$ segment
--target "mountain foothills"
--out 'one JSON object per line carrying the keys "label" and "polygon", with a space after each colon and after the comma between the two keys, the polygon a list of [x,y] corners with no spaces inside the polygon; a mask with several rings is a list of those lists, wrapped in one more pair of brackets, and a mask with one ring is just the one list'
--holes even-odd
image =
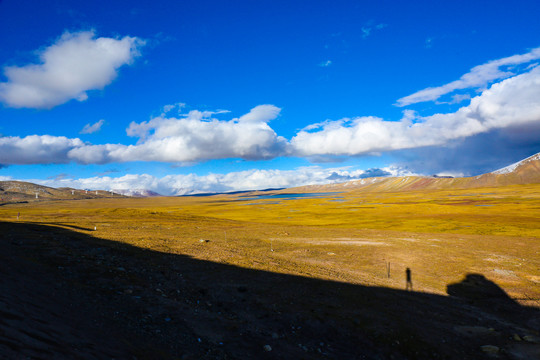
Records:
{"label": "mountain foothills", "polygon": [[84,190],[69,188],[54,188],[21,181],[0,181],[0,204],[8,202],[24,202],[44,200],[68,200],[89,199],[109,197],[124,197],[116,192],[101,190]]}
{"label": "mountain foothills", "polygon": [[427,190],[463,189],[512,185],[540,183],[540,153],[539,153],[501,169],[488,173],[472,177],[459,177],[455,178],[449,177],[427,176],[383,177],[376,177],[351,181],[343,183],[322,185],[312,185],[295,188],[295,191],[301,192],[332,191],[346,191],[350,190],[370,192],[397,192],[402,191]]}
{"label": "mountain foothills", "polygon": [[18,181],[0,182],[0,272],[3,286],[0,295],[0,358],[26,358],[85,359],[247,359],[446,359],[451,360],[540,359],[540,153],[499,170],[470,178],[412,177],[370,178],[338,184],[204,196],[133,198],[143,190],[131,189],[130,197],[103,190],[56,189]]}
{"label": "mountain foothills", "polygon": [[[274,191],[277,193],[290,192],[322,192],[345,191],[378,192],[392,192],[420,190],[466,189],[471,188],[540,183],[540,152],[532,156],[501,169],[488,173],[472,177],[461,177],[457,178],[432,176],[380,177],[367,178],[340,183],[317,185],[310,185]],[[85,190],[66,188],[54,188],[21,181],[0,181],[0,203],[26,201],[53,200],[86,199],[116,197],[148,197],[161,196],[157,193],[146,189]]]}
{"label": "mountain foothills", "polygon": [[[454,178],[450,177],[428,176],[376,177],[333,184],[317,185],[309,185],[275,191],[276,193],[293,191],[298,192],[337,191],[364,191],[368,192],[397,191],[457,189],[466,189],[484,187],[540,183],[540,153],[539,153],[506,167],[489,173],[471,177]],[[43,200],[73,200],[116,197],[152,197],[161,195],[153,191],[145,189],[86,190],[67,188],[54,188],[21,181],[0,181],[0,202],[36,201]]]}

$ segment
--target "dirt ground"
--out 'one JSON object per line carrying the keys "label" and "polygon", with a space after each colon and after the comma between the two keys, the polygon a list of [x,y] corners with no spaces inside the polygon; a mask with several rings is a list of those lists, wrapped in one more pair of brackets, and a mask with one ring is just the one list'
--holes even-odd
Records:
{"label": "dirt ground", "polygon": [[463,281],[448,286],[448,296],[323,280],[251,269],[197,259],[186,255],[165,253],[101,239],[60,227],[26,223],[0,222],[0,354],[7,359],[228,359],[471,359],[485,358],[516,359],[540,358],[540,312],[537,308],[522,306],[510,299],[501,288],[480,274],[464,274]]}

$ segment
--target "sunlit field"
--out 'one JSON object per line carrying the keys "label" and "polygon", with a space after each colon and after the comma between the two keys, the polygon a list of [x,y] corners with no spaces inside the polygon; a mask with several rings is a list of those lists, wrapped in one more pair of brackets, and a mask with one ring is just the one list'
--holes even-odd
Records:
{"label": "sunlit field", "polygon": [[220,195],[204,197],[94,199],[71,201],[48,201],[0,206],[1,220],[54,225],[97,237],[169,253],[184,254],[196,258],[243,267],[367,285],[374,285],[400,289],[405,288],[405,268],[411,268],[414,290],[444,294],[447,284],[461,280],[466,273],[480,273],[496,283],[514,299],[522,304],[539,306],[540,295],[540,185],[522,185],[494,188],[393,193],[366,193],[357,191],[328,194],[321,197],[288,200],[276,198],[259,200],[238,195]]}

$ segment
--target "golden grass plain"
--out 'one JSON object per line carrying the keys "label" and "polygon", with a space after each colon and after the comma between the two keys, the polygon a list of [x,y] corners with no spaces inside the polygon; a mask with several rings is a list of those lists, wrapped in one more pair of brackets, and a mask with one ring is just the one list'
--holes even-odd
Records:
{"label": "golden grass plain", "polygon": [[[239,194],[191,197],[130,198],[51,201],[3,205],[0,209],[0,217],[3,221],[24,222],[62,227],[96,237],[168,253],[188,255],[195,258],[242,267],[366,285],[405,289],[405,268],[411,268],[414,291],[445,294],[447,285],[462,280],[466,273],[480,273],[495,282],[511,297],[523,305],[540,306],[540,184],[473,189],[394,192],[365,192],[360,190],[329,194],[319,197],[287,200],[279,199],[248,199]],[[387,269],[388,263],[390,267],[390,278]]]}

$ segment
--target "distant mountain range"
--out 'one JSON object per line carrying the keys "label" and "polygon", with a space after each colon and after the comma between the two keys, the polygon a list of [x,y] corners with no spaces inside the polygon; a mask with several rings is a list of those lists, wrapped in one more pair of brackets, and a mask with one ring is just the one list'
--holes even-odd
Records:
{"label": "distant mountain range", "polygon": [[340,191],[359,190],[368,192],[395,191],[430,190],[460,188],[460,189],[525,184],[540,183],[540,153],[539,153],[501,169],[488,173],[472,177],[459,177],[453,178],[449,177],[429,176],[382,177],[376,177],[350,181],[341,183],[322,185],[309,185],[286,190],[288,191],[303,192],[334,191]]}
{"label": "distant mountain range", "polygon": [[[393,191],[430,190],[460,188],[460,189],[525,184],[540,183],[540,152],[521,161],[492,172],[472,177],[459,177],[455,178],[435,176],[376,177],[355,180],[339,183],[320,185],[310,185],[287,189],[273,190],[277,193],[300,192],[324,192],[356,190],[370,192]],[[101,190],[84,190],[68,188],[53,188],[20,181],[0,181],[0,204],[11,202],[24,202],[46,200],[63,200],[120,197],[143,197],[162,196],[158,193],[145,189],[124,189],[111,191]]]}

